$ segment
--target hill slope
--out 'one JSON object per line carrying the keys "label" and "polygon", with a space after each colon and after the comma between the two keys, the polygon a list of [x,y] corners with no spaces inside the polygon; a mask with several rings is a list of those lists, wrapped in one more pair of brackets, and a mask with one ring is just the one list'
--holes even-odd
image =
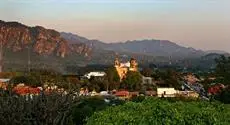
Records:
{"label": "hill slope", "polygon": [[27,26],[17,22],[5,22],[0,20],[0,41],[2,41],[4,47],[10,49],[14,52],[22,51],[23,49],[30,48],[34,52],[40,55],[54,55],[64,57],[69,54],[74,53],[84,54],[87,55],[89,54],[91,49],[84,44],[77,43],[73,44],[70,45],[69,42],[61,37],[60,33],[54,30],[50,29],[44,29],[46,28],[40,26],[32,27]]}
{"label": "hill slope", "polygon": [[149,40],[139,40],[129,41],[122,43],[111,43],[107,44],[97,40],[89,40],[83,37],[69,33],[65,33],[63,32],[62,31],[61,36],[67,40],[71,40],[73,44],[74,43],[84,43],[90,45],[95,49],[100,49],[113,51],[118,52],[126,52],[143,54],[157,56],[162,56],[179,58],[192,57],[198,57],[202,56],[206,54],[204,51],[193,49],[195,48],[187,48],[176,44],[167,40],[153,40],[155,39]]}

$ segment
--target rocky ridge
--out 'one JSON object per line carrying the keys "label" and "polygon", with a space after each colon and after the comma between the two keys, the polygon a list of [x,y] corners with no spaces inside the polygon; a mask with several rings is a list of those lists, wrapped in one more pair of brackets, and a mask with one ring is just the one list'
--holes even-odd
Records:
{"label": "rocky ridge", "polygon": [[17,22],[5,22],[0,20],[0,42],[2,42],[2,45],[7,48],[12,50],[13,52],[17,52],[26,49],[30,48],[34,52],[40,55],[54,55],[59,56],[64,58],[66,56],[70,54],[83,54],[84,56],[88,56],[91,52],[92,48],[87,45],[83,43],[79,43],[69,44],[69,41],[68,41],[61,37],[60,33],[54,30],[45,28],[40,26],[30,27]]}

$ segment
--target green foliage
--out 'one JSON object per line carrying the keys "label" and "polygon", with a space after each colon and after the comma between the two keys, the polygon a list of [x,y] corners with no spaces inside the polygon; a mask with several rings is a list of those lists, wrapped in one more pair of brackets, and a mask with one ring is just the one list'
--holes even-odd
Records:
{"label": "green foliage", "polygon": [[132,91],[136,90],[140,90],[142,81],[142,77],[140,73],[139,72],[135,72],[129,71],[126,76],[126,77],[122,82],[121,84],[124,85],[121,87],[125,87],[124,88],[129,90]]}
{"label": "green foliage", "polygon": [[90,82],[89,85],[86,86],[88,87],[90,91],[95,90],[98,92],[107,90],[107,87],[108,83],[104,78],[100,77],[92,77],[89,82]]}
{"label": "green foliage", "polygon": [[1,109],[0,117],[0,121],[1,125],[51,125],[49,124],[61,125],[65,124],[74,125],[72,121],[71,111],[71,107],[78,104],[79,100],[77,99],[73,99],[73,96],[69,95],[65,96],[53,93],[54,94],[46,95],[33,96],[33,99],[28,96],[10,96],[0,97],[0,111]]}
{"label": "green foliage", "polygon": [[24,83],[26,85],[33,86],[31,87],[36,87],[41,86],[41,82],[36,79],[36,77],[32,76],[15,76],[17,77],[13,77],[10,82],[14,84],[15,85],[20,83]]}
{"label": "green foliage", "polygon": [[146,77],[151,77],[154,73],[152,69],[148,68],[144,68],[141,72],[142,75]]}
{"label": "green foliage", "polygon": [[35,96],[28,96],[30,95],[24,96],[18,96],[13,94],[9,94],[9,91],[5,91],[0,89],[0,121],[1,125],[81,125],[85,123],[85,119],[91,116],[95,112],[100,111],[114,104],[117,105],[123,104],[124,102],[111,97],[109,102],[105,102],[103,97],[78,97],[74,94],[70,94],[64,95],[60,93],[51,93],[48,95],[42,94]]}
{"label": "green foliage", "polygon": [[140,102],[144,101],[146,96],[135,96],[131,98],[131,101],[134,102]]}
{"label": "green foliage", "polygon": [[60,73],[50,69],[32,69],[30,72],[18,75],[17,75],[13,77],[12,78],[10,82],[14,84],[15,85],[20,83],[24,83],[26,85],[35,87],[47,85],[49,86],[53,86],[55,85],[59,87],[59,88],[63,88],[68,90],[71,91],[75,91],[79,90],[80,86],[80,82],[77,78],[73,77],[65,77],[60,74]]}
{"label": "green foliage", "polygon": [[91,116],[95,111],[99,111],[107,107],[108,106],[110,106],[102,99],[104,98],[94,97],[93,98],[89,98],[83,99],[81,100],[79,105],[74,106],[72,110],[72,114],[74,123],[76,123],[78,125],[84,124],[86,118]]}
{"label": "green foliage", "polygon": [[148,98],[143,101],[138,103],[133,102],[129,102],[123,105],[114,107],[110,107],[100,112],[97,112],[87,120],[87,125],[107,125],[111,124],[115,125],[119,125],[123,124],[128,125],[185,125],[209,125],[213,124],[224,125],[228,125],[230,122],[230,108],[225,105],[217,103],[213,103],[200,101],[191,101],[187,102],[162,100],[153,98]]}
{"label": "green foliage", "polygon": [[119,88],[120,82],[120,78],[116,69],[114,68],[116,67],[111,67],[107,69],[106,72],[106,77],[108,85],[108,87],[110,90],[117,89]]}
{"label": "green foliage", "polygon": [[215,99],[220,101],[224,103],[230,104],[230,87],[226,87],[228,88],[223,89],[221,92],[214,96]]}
{"label": "green foliage", "polygon": [[222,77],[223,77],[223,81],[224,83],[222,84],[230,84],[230,57],[225,57],[223,54],[220,58],[216,59],[216,65],[217,63],[216,68],[216,72],[217,76]]}
{"label": "green foliage", "polygon": [[110,83],[115,82],[120,82],[120,79],[116,69],[113,67],[112,67],[108,68],[108,70],[106,72],[106,76],[108,80]]}
{"label": "green foliage", "polygon": [[75,77],[66,77],[66,81],[68,82],[69,86],[68,87],[69,91],[73,92],[76,91],[80,90],[80,86],[81,87],[79,79]]}
{"label": "green foliage", "polygon": [[181,87],[181,85],[179,81],[180,81],[180,77],[181,78],[179,73],[171,69],[166,69],[168,70],[159,72],[159,75],[160,79],[164,80],[165,84],[168,84],[168,87],[174,87],[176,89],[180,89]]}

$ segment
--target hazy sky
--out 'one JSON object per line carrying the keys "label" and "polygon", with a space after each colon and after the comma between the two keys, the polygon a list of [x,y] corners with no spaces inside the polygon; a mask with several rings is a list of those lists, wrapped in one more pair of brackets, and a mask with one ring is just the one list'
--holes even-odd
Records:
{"label": "hazy sky", "polygon": [[169,40],[184,46],[207,50],[208,49],[218,49],[230,52],[230,0],[0,0],[0,19],[7,21],[18,21],[30,26],[41,25],[47,28],[52,28],[60,31],[71,32],[92,39],[98,39],[107,42],[116,42],[139,39],[160,39]]}

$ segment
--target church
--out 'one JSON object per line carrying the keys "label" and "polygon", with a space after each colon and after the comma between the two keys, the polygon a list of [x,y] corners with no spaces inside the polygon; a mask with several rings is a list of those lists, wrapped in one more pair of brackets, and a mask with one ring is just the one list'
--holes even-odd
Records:
{"label": "church", "polygon": [[129,59],[131,60],[125,63],[121,63],[118,58],[116,58],[114,64],[115,67],[117,71],[121,81],[123,79],[125,78],[128,71],[132,71],[137,72],[138,70],[138,65],[137,61],[133,58]]}

